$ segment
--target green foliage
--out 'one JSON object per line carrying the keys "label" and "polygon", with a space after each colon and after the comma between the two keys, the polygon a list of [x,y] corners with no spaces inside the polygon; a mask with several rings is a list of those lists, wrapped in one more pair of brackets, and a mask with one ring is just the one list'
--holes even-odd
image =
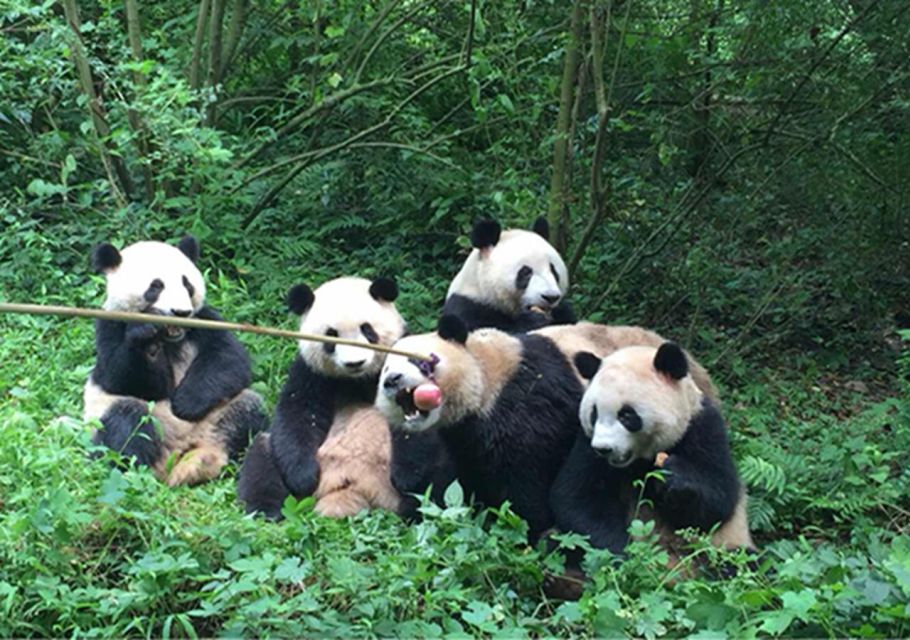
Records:
{"label": "green foliage", "polygon": [[[288,521],[277,525],[246,518],[236,504],[233,473],[198,489],[169,491],[145,471],[121,471],[88,459],[90,426],[81,422],[81,389],[93,363],[91,323],[40,317],[0,317],[0,635],[613,636],[907,636],[910,592],[910,474],[900,456],[910,445],[910,355],[907,327],[909,162],[907,45],[899,2],[717,3],[650,0],[634,4],[622,39],[622,3],[613,3],[604,39],[610,98],[602,181],[609,184],[609,207],[573,277],[572,299],[585,319],[643,324],[687,344],[721,384],[737,462],[750,493],[749,514],[762,551],[758,566],[695,541],[679,569],[735,567],[735,578],[679,580],[646,523],[633,524],[636,540],[621,566],[603,552],[590,553],[591,583],[579,603],[551,602],[540,592],[544,576],[561,562],[523,544],[524,526],[507,508],[476,516],[453,485],[443,509],[426,505],[424,522],[412,527],[380,512],[341,522],[318,519],[309,500],[288,503]],[[342,2],[249,4],[234,55],[223,60],[220,82],[189,85],[198,2],[139,3],[143,60],[132,59],[123,3],[79,3],[87,63],[110,133],[101,138],[76,73],[74,35],[57,3],[10,0],[0,7],[0,179],[0,299],[96,307],[103,280],[89,273],[88,254],[95,242],[175,239],[189,230],[201,239],[210,302],[230,319],[292,328],[282,300],[289,286],[349,274],[398,276],[401,310],[413,332],[429,329],[467,248],[466,229],[481,214],[523,227],[545,211],[568,15],[566,2],[402,3]],[[598,125],[594,99],[587,89],[575,110],[569,202],[569,251],[576,249],[589,215],[592,151]],[[272,405],[294,353],[294,343],[243,334],[254,362],[255,386]],[[462,70],[472,3],[476,5],[470,67]],[[201,76],[208,79],[209,34],[204,34]],[[227,2],[225,49],[237,2]]]}

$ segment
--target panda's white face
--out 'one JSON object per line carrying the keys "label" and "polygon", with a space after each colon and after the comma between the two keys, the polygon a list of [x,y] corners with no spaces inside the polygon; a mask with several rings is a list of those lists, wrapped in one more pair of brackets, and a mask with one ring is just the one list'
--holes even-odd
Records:
{"label": "panda's white face", "polygon": [[657,453],[671,448],[683,437],[691,419],[700,411],[702,395],[689,375],[677,380],[660,373],[654,367],[656,348],[635,346],[618,350],[603,360],[582,399],[578,414],[584,431],[591,440],[591,446],[614,467],[624,468],[637,460],[652,460]]}
{"label": "panda's white face", "polygon": [[194,263],[177,247],[162,242],[142,241],[131,245],[119,252],[120,263],[105,269],[107,296],[103,307],[107,310],[156,313],[186,317],[193,315],[202,308],[205,298],[205,284],[201,273]]}
{"label": "panda's white face", "polygon": [[[338,337],[364,344],[376,344],[390,346],[404,334],[405,324],[393,302],[375,299],[370,293],[371,281],[360,278],[344,277],[326,282],[315,290],[312,306],[301,316],[300,332]],[[309,341],[300,341],[299,350],[302,357],[313,369],[331,377],[358,378],[378,375],[385,354],[373,350],[355,346],[323,344]]]}
{"label": "panda's white face", "polygon": [[502,232],[498,242],[492,246],[473,250],[448,289],[447,297],[458,294],[489,305],[512,316],[535,308],[547,312],[557,305],[565,294],[569,286],[568,271],[559,253],[543,237],[531,231],[515,229]]}
{"label": "panda's white face", "polygon": [[[445,428],[473,415],[486,415],[492,411],[502,389],[514,375],[520,364],[522,353],[521,342],[513,336],[495,329],[479,329],[468,334],[464,343],[442,337],[436,332],[405,337],[395,344],[396,348],[435,357],[435,362],[430,371],[425,364],[394,354],[388,355],[380,376],[375,405],[388,421],[391,428],[414,432],[423,431],[434,427]],[[441,404],[430,410],[419,410],[414,401],[414,390],[425,383],[434,383],[441,393]]]}
{"label": "panda's white face", "polygon": [[[471,405],[476,406],[481,395],[482,380],[478,367],[463,346],[443,339],[434,332],[405,337],[396,343],[396,348],[416,353],[433,354],[439,359],[431,372],[421,368],[418,363],[404,356],[391,354],[387,357],[380,376],[375,405],[386,418],[392,428],[413,432],[424,431],[437,425],[455,422],[463,416],[465,407]],[[442,402],[432,410],[419,410],[413,400],[414,391],[420,385],[431,382],[437,384],[442,391]]]}

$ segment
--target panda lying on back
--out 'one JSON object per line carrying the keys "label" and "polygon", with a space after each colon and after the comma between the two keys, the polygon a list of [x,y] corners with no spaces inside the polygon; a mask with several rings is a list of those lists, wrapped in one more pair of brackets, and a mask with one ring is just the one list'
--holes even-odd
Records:
{"label": "panda lying on back", "polygon": [[589,535],[593,546],[621,553],[628,540],[627,528],[636,506],[637,490],[633,483],[658,468],[667,472],[664,482],[647,481],[645,497],[651,500],[662,542],[672,551],[678,541],[673,531],[690,527],[707,532],[718,526],[712,537],[717,546],[753,548],[746,517],[745,494],[738,479],[729,446],[727,428],[716,406],[692,380],[686,355],[677,345],[667,342],[659,347],[633,346],[620,349],[602,360],[587,351],[577,354],[574,363],[583,376],[591,380],[579,408],[582,430],[551,491],[551,501],[558,529]]}
{"label": "panda lying on back", "polygon": [[[315,494],[317,513],[332,517],[350,516],[369,508],[398,509],[399,497],[389,481],[390,436],[387,422],[373,406],[377,378],[384,359],[383,353],[361,347],[302,341],[281,394],[270,431],[257,437],[246,457],[238,481],[238,496],[249,512],[257,512],[278,520],[284,501],[290,495],[300,498]],[[399,291],[394,281],[387,278],[367,279],[347,277],[331,280],[313,291],[303,284],[292,287],[287,298],[292,312],[302,315],[300,331],[349,339],[366,344],[390,345],[403,336],[405,325],[394,304]]]}
{"label": "panda lying on back", "polygon": [[503,231],[498,223],[490,220],[480,220],[470,233],[473,249],[459,272],[450,284],[442,314],[457,316],[470,331],[477,328],[490,327],[513,333],[524,332],[552,324],[570,324],[576,321],[570,305],[563,298],[568,288],[568,271],[561,256],[547,240],[548,226],[545,218],[538,218],[531,231],[515,229]]}
{"label": "panda lying on back", "polygon": [[[244,450],[251,439],[267,422],[259,395],[247,389],[252,379],[249,359],[243,346],[229,331],[180,328],[97,319],[95,329],[97,361],[84,390],[85,419],[100,419],[101,425],[93,440],[136,460],[139,464],[151,466],[157,475],[171,485],[192,484],[215,478],[229,459]],[[98,245],[93,252],[93,267],[106,275],[107,289],[104,309],[220,320],[216,310],[204,305],[205,283],[195,263],[200,252],[196,240],[188,235],[175,247],[159,242],[138,242],[119,251],[109,244]],[[150,400],[155,404],[149,413]]]}

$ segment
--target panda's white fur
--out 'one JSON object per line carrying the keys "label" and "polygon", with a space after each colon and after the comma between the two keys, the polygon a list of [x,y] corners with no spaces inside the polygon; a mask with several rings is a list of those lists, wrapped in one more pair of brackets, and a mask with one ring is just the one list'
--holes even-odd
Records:
{"label": "panda's white fur", "polygon": [[[398,510],[400,496],[390,482],[391,439],[387,422],[372,404],[372,391],[386,354],[352,345],[328,345],[306,340],[299,342],[299,357],[292,363],[269,433],[261,434],[252,445],[240,474],[238,494],[248,511],[259,512],[271,518],[280,518],[282,504],[289,493],[298,498],[314,495],[316,512],[327,517],[347,517],[367,509]],[[313,292],[305,285],[297,285],[288,293],[291,311],[301,314],[300,331],[320,335],[330,335],[360,343],[390,346],[404,334],[406,324],[394,305],[398,287],[386,278],[374,281],[353,277],[342,277],[325,282]]]}
{"label": "panda's white fur", "polygon": [[[509,315],[517,315],[535,308],[550,309],[566,294],[569,286],[568,270],[558,251],[545,239],[533,231],[510,229],[502,232],[498,241],[492,246],[473,249],[449,287],[446,298],[457,294],[490,306]],[[515,287],[517,273],[526,265],[533,271],[526,287],[522,290]]]}
{"label": "panda's white fur", "polygon": [[[653,367],[653,360],[657,349],[645,346],[628,346],[613,353],[604,359],[582,400],[579,411],[582,426],[594,449],[610,450],[609,462],[615,467],[624,467],[636,460],[653,459],[659,452],[668,450],[680,440],[687,430],[690,420],[700,409],[703,395],[690,375],[671,383]],[[639,432],[630,432],[616,418],[621,406],[632,403],[644,426]],[[596,408],[596,423],[590,422]]]}
{"label": "panda's white fur", "polygon": [[[145,325],[148,335],[131,343],[131,332],[142,329],[142,325],[103,320],[96,323],[96,365],[84,388],[84,420],[101,426],[93,434],[94,441],[113,447],[142,464],[148,464],[158,477],[172,486],[203,482],[217,477],[231,455],[237,455],[266,421],[260,396],[246,387],[250,379],[250,362],[241,344],[228,332],[212,331],[203,334],[174,327],[152,329],[152,325]],[[221,319],[213,309],[205,306],[206,286],[202,275],[194,262],[199,250],[196,240],[188,235],[177,246],[155,241],[139,241],[119,251],[109,244],[98,245],[93,252],[94,267],[106,277],[106,296],[102,307],[107,310]],[[179,417],[171,403],[191,369],[201,359],[218,364],[206,365],[195,374],[197,391],[181,396],[181,409],[205,413],[197,418]],[[140,373],[150,366],[156,371]]]}
{"label": "panda's white fur", "polygon": [[[554,325],[535,330],[531,333],[546,337],[553,341],[570,361],[580,352],[589,352],[601,358],[606,357],[624,347],[637,346],[658,347],[667,340],[655,332],[639,326],[609,325],[586,322],[579,322],[571,325]],[[697,387],[715,403],[719,404],[718,393],[707,371],[689,354],[688,361],[690,374]]]}
{"label": "panda's white fur", "polygon": [[[404,334],[404,321],[392,302],[376,299],[370,295],[371,280],[354,277],[341,277],[326,282],[315,290],[313,304],[301,317],[300,332],[323,335],[332,330],[338,337],[367,344],[368,340],[360,329],[365,322],[371,324],[378,335],[378,344],[389,346]],[[304,360],[315,370],[332,377],[353,378],[376,376],[383,363],[384,354],[374,350],[346,345],[336,345],[332,353],[327,353],[320,343],[302,340],[299,344],[299,351]]]}
{"label": "panda's white fur", "polygon": [[[204,303],[206,292],[205,282],[201,273],[192,260],[177,247],[158,241],[143,241],[132,244],[120,251],[122,262],[114,268],[106,270],[106,299],[102,308],[114,311],[144,312],[153,310],[168,315],[190,315],[199,311]],[[164,286],[156,301],[150,304],[143,297],[152,279],[159,279]],[[194,291],[191,297],[183,279],[188,279]]]}
{"label": "panda's white fur", "polygon": [[416,353],[435,354],[439,360],[434,369],[434,378],[438,386],[444,391],[440,405],[430,411],[418,412],[406,415],[393,394],[383,392],[383,383],[394,376],[399,376],[399,386],[410,390],[427,381],[416,362],[404,356],[390,353],[381,372],[379,391],[376,398],[376,405],[395,427],[410,432],[426,431],[438,424],[455,424],[469,414],[490,415],[502,389],[513,376],[520,363],[522,355],[521,342],[513,336],[495,329],[480,329],[469,333],[464,345],[445,339],[435,332],[410,336],[401,339],[394,346],[399,349]]}
{"label": "panda's white fur", "polygon": [[[653,346],[626,346],[605,357],[584,393],[579,409],[579,419],[592,449],[605,451],[610,465],[616,468],[624,468],[637,461],[657,460],[656,466],[661,467],[663,457],[679,443],[693,425],[695,417],[702,411],[705,395],[693,379],[691,369],[679,380],[673,378],[655,369],[655,359],[658,349]],[[747,514],[747,496],[744,488],[740,487],[739,496],[731,516],[717,527],[712,534],[712,544],[727,548],[755,548],[749,529]],[[641,419],[641,429],[634,432],[629,430],[616,418],[622,406],[631,406]],[[678,536],[654,513],[662,543],[671,550],[679,545]]]}

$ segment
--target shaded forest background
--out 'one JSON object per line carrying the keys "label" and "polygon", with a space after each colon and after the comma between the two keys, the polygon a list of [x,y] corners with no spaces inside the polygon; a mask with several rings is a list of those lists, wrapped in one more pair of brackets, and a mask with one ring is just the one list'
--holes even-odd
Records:
{"label": "shaded forest background", "polygon": [[743,358],[763,360],[788,350],[799,366],[881,367],[882,330],[892,326],[896,315],[906,326],[909,250],[906,210],[910,186],[905,8],[897,1],[730,2],[9,2],[3,16],[0,129],[4,237],[2,278],[35,295],[60,275],[36,269],[35,254],[22,248],[46,252],[43,269],[54,266],[70,278],[86,269],[86,252],[91,242],[196,233],[206,246],[211,266],[242,279],[257,298],[274,300],[299,277],[313,282],[342,273],[388,271],[397,274],[422,308],[436,308],[460,257],[454,248],[477,216],[526,227],[537,215],[550,213],[555,240],[573,265],[573,294],[583,315],[604,322],[631,321],[669,331],[714,360],[712,365],[749,376]]}
{"label": "shaded forest background", "polygon": [[[645,325],[686,344],[708,366],[724,391],[739,469],[750,486],[752,524],[774,567],[770,574],[741,573],[733,584],[668,584],[652,547],[640,547],[622,569],[601,561],[598,578],[580,604],[557,605],[540,598],[542,556],[515,550],[521,527],[504,511],[485,530],[458,505],[428,516],[427,529],[411,529],[380,513],[351,525],[320,521],[303,504],[282,529],[243,519],[234,502],[232,477],[191,493],[168,493],[146,475],[84,464],[89,431],[78,419],[81,388],[92,362],[91,325],[44,318],[0,318],[0,614],[1,635],[65,635],[98,628],[114,634],[207,635],[223,632],[363,635],[456,633],[677,635],[702,630],[763,634],[902,636],[910,633],[909,471],[899,456],[910,444],[905,331],[910,325],[910,44],[906,3],[896,0],[496,0],[425,1],[131,0],[102,2],[2,0],[0,7],[0,299],[89,306],[99,305],[103,281],[89,272],[89,248],[100,241],[173,240],[190,231],[201,240],[212,302],[230,320],[291,326],[282,301],[290,285],[346,275],[396,274],[402,290],[399,306],[414,332],[433,326],[449,281],[468,251],[467,230],[481,216],[524,228],[544,214],[573,274],[570,298],[586,320]],[[257,388],[274,401],[294,345],[244,336],[254,359]]]}

